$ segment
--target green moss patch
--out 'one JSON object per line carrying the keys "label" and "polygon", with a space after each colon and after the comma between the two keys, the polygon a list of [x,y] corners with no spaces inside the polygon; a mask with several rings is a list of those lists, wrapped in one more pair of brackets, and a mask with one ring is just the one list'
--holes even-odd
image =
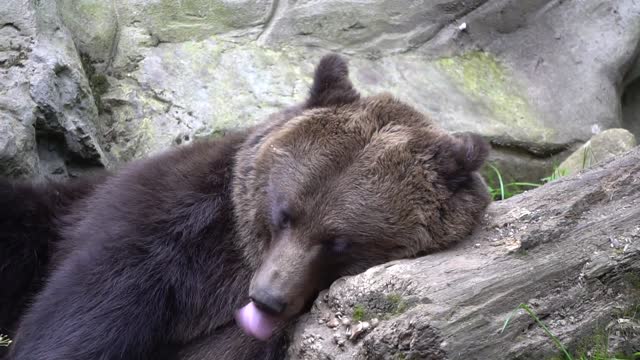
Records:
{"label": "green moss patch", "polygon": [[393,293],[391,294],[371,294],[363,299],[364,301],[354,306],[351,317],[355,321],[366,321],[374,318],[383,319],[389,319],[405,312],[417,302],[412,298],[406,298],[399,294]]}
{"label": "green moss patch", "polygon": [[527,101],[514,86],[510,77],[507,72],[494,56],[486,52],[477,51],[454,57],[438,59],[435,64],[461,88],[463,92],[476,101],[484,103],[494,116],[496,120],[510,127],[524,129],[531,131],[539,137],[544,138],[551,135],[552,130],[545,127],[533,113]]}
{"label": "green moss patch", "polygon": [[354,306],[354,307],[352,315],[352,319],[355,321],[364,321],[367,316],[367,313],[363,305],[359,304],[358,304]]}

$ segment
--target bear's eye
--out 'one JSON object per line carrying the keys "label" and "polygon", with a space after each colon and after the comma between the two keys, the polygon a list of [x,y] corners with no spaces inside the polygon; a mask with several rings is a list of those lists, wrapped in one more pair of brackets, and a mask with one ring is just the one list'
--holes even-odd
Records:
{"label": "bear's eye", "polygon": [[288,211],[284,210],[280,210],[278,214],[277,219],[275,223],[278,229],[283,230],[281,229],[286,229],[290,227],[292,222],[291,215]]}
{"label": "bear's eye", "polygon": [[329,240],[325,241],[324,244],[325,248],[335,253],[343,253],[348,252],[351,248],[352,242],[343,237],[334,237]]}

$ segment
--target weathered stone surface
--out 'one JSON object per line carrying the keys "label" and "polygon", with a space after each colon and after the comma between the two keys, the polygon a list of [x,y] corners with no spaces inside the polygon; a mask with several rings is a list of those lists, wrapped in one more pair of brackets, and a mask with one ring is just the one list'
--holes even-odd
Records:
{"label": "weathered stone surface", "polygon": [[400,0],[402,1],[385,0],[346,1],[331,0],[329,1],[280,1],[271,21],[260,39],[262,43],[272,45],[294,44],[334,49],[338,48],[351,52],[362,52],[375,56],[409,51],[427,42],[446,26],[488,1],[478,0],[459,2],[453,2],[449,0],[423,1]]}
{"label": "weathered stone surface", "polygon": [[38,173],[38,160],[36,148],[34,129],[32,126],[25,125],[13,118],[4,114],[0,116],[0,175],[13,177],[17,178],[22,177],[32,177]]}
{"label": "weathered stone surface", "polygon": [[151,37],[156,42],[178,42],[200,40],[219,34],[232,34],[237,38],[242,36],[252,38],[256,37],[260,26],[266,22],[272,12],[272,1],[264,0],[247,0],[235,1],[217,0],[213,1],[203,0],[178,1],[166,0],[150,0],[112,1],[90,0],[75,1],[71,0],[57,0],[62,19],[73,35],[79,50],[104,67],[109,68],[117,52],[123,50],[128,52],[127,44],[121,43],[123,32],[128,28]]}
{"label": "weathered stone surface", "polygon": [[[608,333],[611,354],[620,351],[629,354],[640,349],[640,324],[637,314],[640,273],[640,148],[635,148],[620,158],[597,166],[589,171],[555,181],[537,189],[492,205],[482,227],[469,239],[448,250],[412,260],[397,261],[372,268],[360,275],[339,279],[317,299],[311,311],[300,320],[293,334],[293,343],[289,350],[289,359],[543,359],[557,353],[552,342],[525,312],[517,313],[505,331],[501,332],[504,322],[520,303],[527,303],[570,350],[582,347],[585,352],[597,344],[595,336]],[[327,321],[338,313],[351,319],[351,324],[378,318],[378,325],[354,339],[338,343],[334,338],[349,330],[347,326],[327,327]]]}
{"label": "weathered stone surface", "polygon": [[607,160],[615,156],[623,153],[636,146],[636,140],[633,134],[624,129],[609,129],[595,135],[573,153],[563,162],[557,167],[568,174],[572,174],[593,166],[600,162]]}
{"label": "weathered stone surface", "polygon": [[10,0],[8,6],[0,6],[0,84],[0,149],[0,174],[7,176],[20,177],[33,176],[37,174],[38,161],[36,152],[35,133],[34,125],[35,121],[34,109],[35,105],[29,95],[28,68],[28,61],[35,39],[36,30],[33,10],[26,1]]}
{"label": "weathered stone surface", "polygon": [[75,1],[71,0],[58,0],[57,2],[61,19],[72,35],[78,51],[82,54],[91,54],[92,59],[99,61],[104,68],[111,61],[118,46],[120,26],[117,19],[115,4],[120,2],[97,0]]}
{"label": "weathered stone surface", "polygon": [[[162,44],[147,51],[135,70],[122,79],[109,78],[110,88],[101,98],[102,103],[109,109],[113,128],[118,136],[111,148],[115,159],[126,160],[196,137],[221,131],[230,127],[245,126],[263,120],[270,112],[303,99],[308,87],[313,66],[324,51],[289,48],[285,51],[277,51],[250,44],[241,45],[222,39],[211,39],[203,41],[174,44]],[[406,56],[389,57],[376,62],[360,58],[351,58],[351,72],[354,83],[366,94],[388,91],[414,105],[441,123],[450,131],[475,131],[490,137],[499,137],[506,133],[530,144],[543,144],[554,130],[539,122],[527,103],[504,79],[508,75],[490,55],[481,52],[471,54],[459,63],[448,59],[432,61]],[[461,87],[465,80],[461,77],[463,73],[474,82],[472,86],[490,91],[501,101],[479,95],[473,99],[467,96]],[[531,146],[531,151],[544,152],[544,144],[540,149]],[[424,74],[406,82],[414,74]],[[555,147],[548,151],[557,151]]]}
{"label": "weathered stone surface", "polygon": [[[587,140],[591,135],[591,128],[595,123],[603,129],[620,126],[619,101],[621,83],[638,48],[640,30],[637,25],[640,14],[640,6],[633,0],[614,1],[562,2],[548,0],[502,1],[477,0],[464,2],[438,1],[409,1],[403,2],[373,1],[355,2],[327,1],[319,3],[314,1],[282,2],[270,27],[261,40],[267,44],[295,44],[316,46],[361,55],[380,57],[400,53],[418,54],[431,59],[444,57],[441,63],[470,99],[486,103],[493,110],[491,115],[503,116],[513,121],[511,130],[530,124],[531,117],[549,131],[538,141],[561,144]],[[400,87],[423,79],[427,82],[441,80],[423,72],[407,72],[403,81],[393,81]],[[506,144],[531,140],[506,131],[501,134]],[[478,50],[483,52],[468,55],[464,53]],[[395,70],[393,66],[384,69],[391,73]]]}
{"label": "weathered stone surface", "polygon": [[71,152],[85,159],[98,161],[103,160],[101,147],[98,142],[96,125],[97,119],[97,109],[77,51],[69,33],[56,16],[57,10],[54,2],[40,2],[36,14],[38,30],[31,60],[30,93],[37,106],[37,122],[43,131],[63,135]]}
{"label": "weathered stone surface", "polygon": [[513,82],[521,84],[525,97],[536,111],[539,121],[555,130],[551,142],[569,144],[575,141],[584,142],[592,136],[591,128],[595,126],[602,130],[621,126],[620,100],[624,77],[628,73],[638,51],[640,28],[637,23],[640,16],[640,4],[633,0],[574,2],[537,0],[533,1],[521,1],[489,2],[460,21],[467,21],[467,33],[473,44],[497,56],[505,66],[513,69]]}
{"label": "weathered stone surface", "polygon": [[632,0],[599,0],[586,3],[545,0],[505,1],[477,0],[464,2],[367,0],[363,1],[221,1],[217,2],[136,0],[113,2],[58,0],[63,21],[71,30],[77,46],[96,70],[89,77],[101,114],[103,142],[115,142],[108,154],[120,162],[205,134],[218,133],[228,126],[242,126],[259,121],[277,105],[299,101],[310,77],[308,71],[322,53],[333,50],[350,55],[354,81],[367,92],[388,91],[412,103],[452,131],[477,131],[489,138],[500,153],[505,173],[520,173],[528,159],[535,158],[535,168],[520,175],[519,180],[538,180],[538,173],[549,173],[555,160],[567,156],[566,150],[591,138],[593,128],[602,129],[636,126],[621,118],[620,91],[634,80],[630,70],[640,42],[640,4]]}
{"label": "weathered stone surface", "polygon": [[179,1],[164,0],[158,1],[133,0],[116,3],[119,23],[123,25],[133,25],[144,28],[161,42],[174,42],[200,40],[220,33],[233,33],[237,36],[249,35],[252,28],[265,23],[270,15],[273,0],[201,0]]}
{"label": "weathered stone surface", "polygon": [[50,167],[47,159],[39,160],[38,137],[54,137],[62,139],[62,152],[59,157],[74,157],[95,163],[106,162],[97,138],[98,131],[96,124],[98,116],[91,90],[87,82],[82,64],[70,35],[58,19],[55,2],[34,2],[23,0],[11,0],[0,5],[0,81],[3,85],[0,91],[0,126],[3,130],[0,151],[2,173],[11,176],[50,176],[47,171]]}
{"label": "weathered stone surface", "polygon": [[124,161],[204,136],[210,136],[230,128],[249,125],[265,119],[269,113],[303,99],[309,83],[313,64],[307,61],[296,51],[285,53],[249,45],[242,46],[226,41],[213,38],[202,41],[168,45],[162,44],[149,50],[144,59],[139,62],[138,69],[123,79],[109,78],[110,88],[100,99],[110,111],[105,123],[109,124],[107,149],[116,160]]}
{"label": "weathered stone surface", "polygon": [[93,121],[97,119],[95,106],[73,43],[67,33],[59,27],[59,22],[56,17],[46,16],[47,12],[55,15],[55,8],[46,7],[38,11],[44,11],[45,16],[39,15],[31,1],[12,0],[0,6],[0,103],[0,174],[12,177],[69,177],[69,167],[75,167],[69,157],[77,157],[96,161],[99,154]]}
{"label": "weathered stone surface", "polygon": [[[101,98],[102,103],[109,111],[110,119],[103,122],[111,124],[117,137],[108,139],[107,143],[113,143],[110,151],[117,160],[127,160],[195,137],[222,131],[229,127],[245,126],[262,120],[278,107],[292,104],[304,98],[314,64],[324,51],[289,48],[285,51],[277,51],[250,44],[241,45],[222,39],[213,38],[208,40],[175,44],[162,44],[147,50],[132,72],[122,79],[109,77],[110,88]],[[479,52],[467,55],[464,60],[443,59],[430,61],[410,56],[395,56],[376,61],[360,58],[351,58],[351,72],[354,83],[366,94],[388,91],[412,104],[441,123],[450,131],[475,131],[491,138],[502,139],[505,133],[531,146],[526,149],[538,157],[559,152],[563,147],[547,143],[555,130],[540,122],[523,96],[505,80],[509,75],[490,54]],[[464,88],[465,81],[471,81],[471,88],[490,91],[494,97],[478,95],[474,98],[469,97]],[[424,76],[411,78],[413,73]]]}

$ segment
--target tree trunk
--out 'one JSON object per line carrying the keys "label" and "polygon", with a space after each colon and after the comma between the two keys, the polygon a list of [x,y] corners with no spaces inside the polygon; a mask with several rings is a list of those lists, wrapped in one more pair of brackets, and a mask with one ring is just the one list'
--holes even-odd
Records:
{"label": "tree trunk", "polygon": [[[548,326],[572,356],[639,352],[640,346],[640,148],[636,148],[622,156],[583,173],[557,180],[539,188],[491,205],[483,225],[467,240],[448,250],[412,260],[396,261],[373,268],[357,276],[340,279],[318,297],[310,313],[301,318],[293,332],[288,356],[292,359],[542,359],[561,355],[559,349],[533,318],[522,310],[512,313],[523,302]],[[514,314],[505,330],[501,332],[506,319]]]}

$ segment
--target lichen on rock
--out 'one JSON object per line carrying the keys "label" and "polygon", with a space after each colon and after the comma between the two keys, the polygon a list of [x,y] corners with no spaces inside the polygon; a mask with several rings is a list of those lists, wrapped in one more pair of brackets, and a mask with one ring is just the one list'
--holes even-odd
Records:
{"label": "lichen on rock", "polygon": [[459,56],[444,58],[437,60],[438,66],[460,86],[463,91],[476,101],[485,104],[493,116],[493,120],[500,122],[503,127],[513,129],[516,133],[527,134],[521,138],[534,142],[541,142],[548,141],[554,133],[553,129],[547,128],[537,117],[525,97],[518,89],[513,79],[508,75],[508,71],[501,65],[496,57],[487,52],[479,51],[473,51]]}

